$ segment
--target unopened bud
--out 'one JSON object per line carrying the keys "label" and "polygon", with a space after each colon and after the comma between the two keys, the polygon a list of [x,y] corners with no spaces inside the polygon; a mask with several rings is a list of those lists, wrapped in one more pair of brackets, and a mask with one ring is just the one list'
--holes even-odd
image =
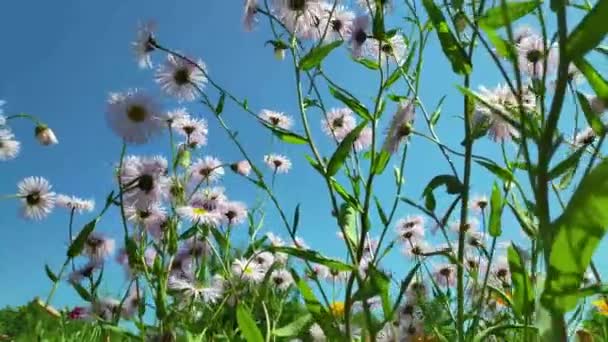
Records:
{"label": "unopened bud", "polygon": [[285,57],[285,49],[277,46],[277,47],[274,48],[274,55],[277,60],[282,61]]}
{"label": "unopened bud", "polygon": [[55,135],[53,131],[47,126],[43,124],[38,124],[35,129],[35,135],[37,139],[40,143],[41,144],[45,146],[54,145],[58,143],[58,140]]}

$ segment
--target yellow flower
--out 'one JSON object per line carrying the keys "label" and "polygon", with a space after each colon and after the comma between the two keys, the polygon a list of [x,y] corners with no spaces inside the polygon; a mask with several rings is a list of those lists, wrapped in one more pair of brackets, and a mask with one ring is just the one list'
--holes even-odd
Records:
{"label": "yellow flower", "polygon": [[344,313],[344,303],[342,302],[334,302],[329,305],[329,310],[335,317],[339,317],[343,315]]}
{"label": "yellow flower", "polygon": [[600,299],[593,302],[592,303],[597,309],[600,314],[606,316],[608,316],[608,300],[604,299]]}

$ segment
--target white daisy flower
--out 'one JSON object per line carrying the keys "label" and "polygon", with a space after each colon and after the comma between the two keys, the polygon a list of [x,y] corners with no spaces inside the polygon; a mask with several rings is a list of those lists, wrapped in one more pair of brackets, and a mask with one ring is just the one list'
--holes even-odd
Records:
{"label": "white daisy flower", "polygon": [[193,195],[190,201],[191,205],[196,207],[200,207],[210,211],[217,211],[219,214],[219,210],[225,203],[228,200],[224,192],[225,192],[224,187],[211,187],[200,190]]}
{"label": "white daisy flower", "polygon": [[371,146],[373,138],[373,132],[371,128],[372,127],[364,127],[359,134],[359,135],[353,144],[353,146],[354,150],[358,152],[367,149]]}
{"label": "white daisy flower", "polygon": [[282,238],[278,236],[271,232],[270,232],[266,234],[266,236],[270,242],[272,246],[277,247],[285,246],[283,245],[285,244]]}
{"label": "white daisy flower", "polygon": [[172,290],[182,292],[183,294],[196,300],[201,300],[206,303],[215,304],[223,295],[223,288],[215,286],[205,286],[205,284],[195,281],[178,277],[170,276],[168,283],[168,288]]}
{"label": "white daisy flower", "polygon": [[152,43],[153,39],[153,33],[156,29],[156,25],[150,21],[145,23],[140,23],[137,31],[136,38],[131,44],[134,53],[139,67],[143,69],[152,68],[151,53],[155,49]]}
{"label": "white daisy flower", "polygon": [[58,206],[80,214],[85,212],[89,212],[93,211],[95,204],[94,200],[87,200],[79,198],[74,196],[70,196],[62,194],[58,194],[56,198],[56,205]]}
{"label": "white daisy flower", "polygon": [[108,238],[101,234],[96,232],[92,232],[87,238],[85,242],[83,254],[91,259],[96,261],[101,262],[108,257],[114,252],[115,246],[115,240]]}
{"label": "white daisy flower", "polygon": [[[172,129],[176,131],[179,134],[186,137],[188,144],[196,143],[196,146],[203,146],[207,144],[208,129],[207,120],[200,118],[192,118],[185,109],[179,109],[173,113],[176,117],[172,125]],[[179,110],[179,114],[175,113]]]}
{"label": "white daisy flower", "polygon": [[199,60],[194,64],[182,58],[177,57],[173,55],[168,55],[165,63],[159,67],[156,73],[156,82],[160,85],[161,89],[169,95],[175,97],[181,101],[194,101],[198,96],[198,92],[197,88],[202,89],[208,81],[206,67],[202,60]]}
{"label": "white daisy flower", "polygon": [[332,138],[334,137],[339,142],[343,140],[346,135],[356,127],[356,120],[354,116],[352,111],[348,108],[336,108],[331,110],[327,113],[327,117],[321,120],[321,128],[325,134]]}
{"label": "white daisy flower", "polygon": [[220,212],[222,213],[224,223],[231,226],[242,224],[247,218],[247,208],[245,204],[241,202],[234,201],[224,202],[220,208]]}
{"label": "white daisy flower", "polygon": [[100,298],[94,301],[91,306],[90,311],[93,315],[106,321],[110,321],[114,319],[114,316],[118,314],[120,306],[120,301],[113,298],[109,298]]}
{"label": "white daisy flower", "polygon": [[320,325],[317,323],[313,323],[309,329],[309,333],[311,337],[314,342],[322,342],[326,341],[326,336]]}
{"label": "white daisy flower", "polygon": [[26,219],[40,220],[49,215],[55,205],[55,193],[50,191],[52,187],[47,180],[41,177],[28,177],[18,183],[18,195],[21,199],[23,205],[22,210],[22,214]]}
{"label": "white daisy flower", "polygon": [[106,118],[111,129],[127,143],[138,144],[146,143],[150,138],[159,133],[163,127],[163,122],[161,118],[159,107],[154,98],[143,93],[136,89],[123,93],[115,93],[110,95],[106,114]]}
{"label": "white daisy flower", "polygon": [[272,126],[280,128],[285,130],[289,130],[293,125],[293,119],[281,112],[264,109],[259,113],[259,118],[267,123]]}
{"label": "white daisy flower", "polygon": [[250,259],[251,261],[255,263],[262,268],[266,270],[270,268],[273,265],[274,261],[274,257],[272,253],[265,251],[261,252],[257,252],[252,255]]}
{"label": "white daisy flower", "polygon": [[6,129],[0,129],[0,161],[4,161],[16,158],[20,151],[21,147],[20,141],[14,140],[14,134],[10,130]]}
{"label": "white daisy flower", "polygon": [[263,268],[257,263],[252,260],[243,259],[241,258],[233,261],[231,269],[233,276],[246,281],[257,283],[261,282],[265,276],[265,269]]}
{"label": "white daisy flower", "polygon": [[[552,72],[557,67],[558,59],[558,54],[556,46],[547,46],[542,37],[535,35],[530,35],[523,38],[517,45],[519,70],[533,78],[540,79],[545,72]],[[545,60],[547,70],[544,70]],[[548,50],[545,56],[545,48]]]}
{"label": "white daisy flower", "polygon": [[396,35],[390,38],[388,42],[380,42],[376,39],[372,39],[369,50],[370,57],[375,61],[379,59],[383,61],[387,60],[391,62],[396,62],[399,66],[404,62],[407,45],[406,45],[404,37],[400,34],[396,34]]}
{"label": "white daisy flower", "polygon": [[224,174],[224,169],[220,160],[216,158],[210,156],[206,156],[203,158],[198,160],[191,165],[189,172],[191,177],[191,181],[197,184],[201,182],[204,182],[208,184],[218,181]]}
{"label": "white daisy flower", "polygon": [[594,130],[590,127],[587,127],[581,131],[576,134],[573,140],[573,144],[577,147],[580,147],[592,144],[596,139],[597,137]]}
{"label": "white daisy flower", "polygon": [[397,151],[402,141],[406,139],[410,135],[412,128],[411,126],[414,118],[414,105],[413,101],[405,101],[400,103],[397,111],[394,115],[391,121],[383,147],[384,150],[392,154]]}
{"label": "white daisy flower", "polygon": [[351,34],[355,14],[344,6],[339,4],[334,7],[333,3],[322,3],[321,20],[320,29],[325,30],[327,26],[327,32],[325,38],[326,43],[338,40],[346,40]]}
{"label": "white daisy flower", "polygon": [[257,21],[257,0],[245,0],[244,10],[243,17],[243,24],[245,31],[249,32],[252,31],[254,26]]}
{"label": "white daisy flower", "polygon": [[218,226],[221,221],[221,216],[218,212],[214,211],[210,211],[204,208],[190,205],[191,206],[183,206],[176,209],[177,214],[183,217],[189,221],[196,224],[201,224],[205,225]]}
{"label": "white daisy flower", "polygon": [[167,197],[170,183],[170,179],[166,176],[167,170],[167,160],[163,157],[159,156],[151,157],[144,157],[128,156],[124,159],[121,174],[121,180],[123,184],[124,197],[127,205],[134,206],[141,210],[146,210],[153,204]]}
{"label": "white daisy flower", "polygon": [[292,0],[274,0],[274,7],[277,18],[281,21],[290,32],[303,39],[318,39],[322,34],[321,29],[319,26],[322,9],[321,4],[321,0],[300,0],[296,1]]}
{"label": "white daisy flower", "polygon": [[273,172],[278,174],[283,173],[287,173],[290,169],[292,164],[290,160],[286,157],[282,155],[274,154],[264,155],[264,161]]}
{"label": "white daisy flower", "polygon": [[[482,103],[477,103],[475,109],[474,120],[476,124],[481,124],[485,122],[489,125],[488,136],[495,141],[507,141],[514,137],[519,137],[519,132],[506,120],[504,116],[508,117],[512,117],[511,111],[518,108],[518,99],[510,90],[507,85],[499,85],[491,90],[484,87],[480,87],[480,92],[479,96],[487,103],[496,109],[496,111]],[[535,97],[531,94],[527,92],[522,95],[522,104],[526,112],[534,109],[536,105]]]}
{"label": "white daisy flower", "polygon": [[[375,0],[357,0],[357,2],[360,8],[364,11],[370,13],[375,13],[377,9],[376,8],[376,4]],[[381,2],[384,11],[387,11],[392,9],[392,0],[381,0]]]}
{"label": "white daisy flower", "polygon": [[293,278],[291,274],[288,270],[283,269],[279,269],[273,271],[270,277],[271,283],[278,289],[284,291],[288,289],[294,282]]}
{"label": "white daisy flower", "polygon": [[354,58],[360,58],[363,54],[369,47],[369,38],[367,32],[369,25],[369,16],[364,15],[354,18],[349,42],[351,49],[351,53]]}

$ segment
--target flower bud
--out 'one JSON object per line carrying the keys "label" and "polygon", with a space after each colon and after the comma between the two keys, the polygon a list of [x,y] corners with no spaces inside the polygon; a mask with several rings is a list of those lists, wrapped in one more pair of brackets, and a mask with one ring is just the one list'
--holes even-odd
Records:
{"label": "flower bud", "polygon": [[285,57],[285,49],[282,47],[276,46],[274,49],[274,55],[277,60],[282,61]]}
{"label": "flower bud", "polygon": [[38,124],[35,129],[35,135],[40,144],[45,146],[54,145],[58,143],[58,140],[55,135],[53,131],[47,126],[43,124]]}

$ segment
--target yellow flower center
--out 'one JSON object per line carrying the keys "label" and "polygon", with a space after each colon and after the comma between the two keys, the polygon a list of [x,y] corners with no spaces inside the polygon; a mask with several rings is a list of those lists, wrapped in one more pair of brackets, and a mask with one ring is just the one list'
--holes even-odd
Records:
{"label": "yellow flower center", "polygon": [[332,315],[336,317],[342,316],[344,313],[344,311],[345,307],[343,302],[342,302],[336,301],[338,302],[332,302],[329,306],[329,310]]}
{"label": "yellow flower center", "polygon": [[208,211],[203,208],[193,208],[193,213],[197,215],[205,215],[207,212]]}

